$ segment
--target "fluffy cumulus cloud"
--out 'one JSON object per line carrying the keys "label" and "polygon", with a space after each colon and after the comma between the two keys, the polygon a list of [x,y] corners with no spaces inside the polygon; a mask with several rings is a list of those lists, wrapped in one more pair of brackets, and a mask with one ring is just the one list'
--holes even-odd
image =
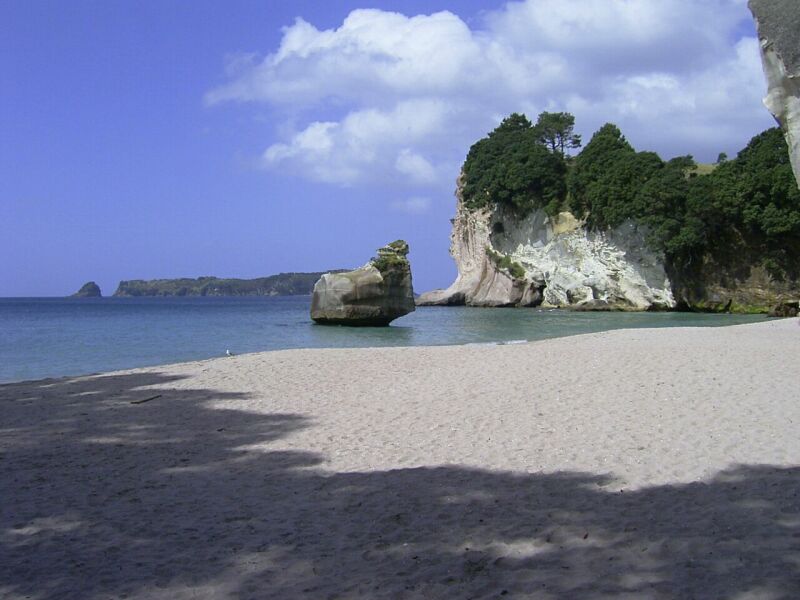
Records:
{"label": "fluffy cumulus cloud", "polygon": [[[740,148],[750,136],[772,124],[761,103],[764,87],[756,38],[737,35],[751,19],[743,0],[558,0],[527,0],[508,3],[489,13],[473,29],[452,12],[413,16],[373,9],[352,11],[337,29],[323,30],[300,18],[284,29],[280,46],[264,58],[244,54],[229,63],[229,82],[207,93],[208,103],[247,102],[265,104],[279,124],[280,139],[265,142],[262,165],[343,186],[374,182],[395,182],[414,187],[430,187],[452,182],[470,144],[490,130],[509,112],[524,112],[534,119],[541,110],[572,112],[585,141],[603,122],[616,122],[637,148],[655,150],[667,157],[690,152],[703,161]],[[419,212],[428,206],[414,196],[405,209]]]}

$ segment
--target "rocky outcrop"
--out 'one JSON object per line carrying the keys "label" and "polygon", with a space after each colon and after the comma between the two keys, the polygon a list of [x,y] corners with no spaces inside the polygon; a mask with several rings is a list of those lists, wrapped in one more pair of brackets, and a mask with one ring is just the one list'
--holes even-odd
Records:
{"label": "rocky outcrop", "polygon": [[800,312],[800,301],[786,301],[775,306],[768,314],[769,317],[776,317],[781,318],[796,317]]}
{"label": "rocky outcrop", "polygon": [[70,297],[81,298],[100,297],[102,296],[100,287],[93,281],[91,281],[86,283],[75,293]]}
{"label": "rocky outcrop", "polygon": [[783,129],[790,152],[792,165],[796,179],[800,186],[800,7],[797,0],[749,0],[749,7],[755,19],[760,40],[762,61],[769,91],[763,101]]}
{"label": "rocky outcrop", "polygon": [[417,301],[418,305],[521,306],[562,307],[597,310],[640,310],[672,308],[675,303],[661,257],[648,250],[644,242],[646,231],[629,222],[609,232],[589,232],[571,213],[563,212],[551,218],[542,210],[537,210],[522,219],[502,208],[473,210],[465,208],[460,183],[456,192],[457,210],[451,234],[451,253],[458,269],[457,279],[449,288],[422,294]]}
{"label": "rocky outcrop", "polygon": [[316,323],[358,326],[385,326],[395,319],[415,310],[411,271],[407,256],[409,249],[406,241],[398,240],[378,250],[378,255],[361,268],[347,272],[324,274],[314,286],[311,307],[311,317]]}
{"label": "rocky outcrop", "polygon": [[673,291],[677,302],[676,309],[683,311],[753,313],[768,313],[772,307],[800,296],[800,286],[798,281],[791,279],[775,279],[760,263],[760,256],[756,253],[750,254],[745,250],[740,256],[730,257],[724,262],[716,261],[708,255],[691,275],[677,276],[673,278]]}

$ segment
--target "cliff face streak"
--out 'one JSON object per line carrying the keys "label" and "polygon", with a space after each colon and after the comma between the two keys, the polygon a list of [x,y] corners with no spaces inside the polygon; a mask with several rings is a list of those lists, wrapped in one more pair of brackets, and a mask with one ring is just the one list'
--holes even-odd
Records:
{"label": "cliff face streak", "polygon": [[793,171],[800,187],[800,8],[796,0],[750,0],[749,5],[757,26],[761,47],[762,63],[768,86],[768,90],[764,103],[783,129],[790,152]]}

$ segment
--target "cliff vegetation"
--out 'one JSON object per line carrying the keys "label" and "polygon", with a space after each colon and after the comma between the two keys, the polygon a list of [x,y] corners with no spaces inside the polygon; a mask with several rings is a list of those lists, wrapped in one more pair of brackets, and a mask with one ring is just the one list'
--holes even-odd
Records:
{"label": "cliff vegetation", "polygon": [[371,259],[370,263],[384,275],[398,269],[404,270],[409,268],[409,263],[406,257],[409,252],[409,247],[407,242],[403,240],[396,240],[377,250],[377,256]]}

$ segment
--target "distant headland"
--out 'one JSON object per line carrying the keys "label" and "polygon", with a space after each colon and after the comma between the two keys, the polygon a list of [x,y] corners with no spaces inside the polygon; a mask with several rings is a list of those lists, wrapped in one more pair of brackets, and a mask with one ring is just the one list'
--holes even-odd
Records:
{"label": "distant headland", "polygon": [[[297,273],[282,273],[265,277],[251,279],[221,278],[210,276],[195,278],[158,279],[148,280],[123,280],[119,282],[113,297],[168,297],[201,296],[223,297],[234,296],[275,296],[310,295],[315,284],[324,273],[339,273],[343,270],[332,270],[323,272]],[[70,296],[76,298],[97,298],[102,297],[101,289],[93,280],[85,284],[75,293]]]}
{"label": "distant headland", "polygon": [[271,296],[310,295],[316,282],[324,272],[313,272],[309,273],[285,273],[252,279],[220,278],[210,276],[195,278],[159,279],[149,280],[121,280],[113,295],[114,297],[193,296],[211,296],[215,297],[234,296]]}

